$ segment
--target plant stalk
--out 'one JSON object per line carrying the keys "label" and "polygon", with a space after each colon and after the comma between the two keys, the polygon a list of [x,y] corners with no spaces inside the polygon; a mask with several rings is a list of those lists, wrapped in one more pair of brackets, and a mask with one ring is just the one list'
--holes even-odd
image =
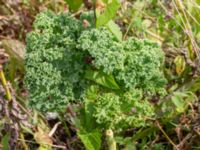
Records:
{"label": "plant stalk", "polygon": [[1,68],[0,73],[0,79],[2,82],[3,87],[5,90],[7,99],[10,100],[12,99],[12,97],[9,89],[7,83],[3,70]]}
{"label": "plant stalk", "polygon": [[108,146],[108,150],[117,150],[116,141],[114,139],[114,134],[112,130],[111,129],[107,129],[109,130],[106,130],[106,138]]}

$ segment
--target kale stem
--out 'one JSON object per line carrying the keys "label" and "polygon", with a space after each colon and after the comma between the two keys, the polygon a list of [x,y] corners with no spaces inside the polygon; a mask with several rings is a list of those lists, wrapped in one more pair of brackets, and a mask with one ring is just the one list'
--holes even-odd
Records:
{"label": "kale stem", "polygon": [[106,131],[106,137],[108,145],[108,150],[117,150],[116,141],[114,139],[114,134],[112,130],[113,129],[109,129],[107,130]]}
{"label": "kale stem", "polygon": [[97,20],[96,11],[96,0],[93,0],[93,6],[94,18],[94,24],[96,28],[96,18]]}

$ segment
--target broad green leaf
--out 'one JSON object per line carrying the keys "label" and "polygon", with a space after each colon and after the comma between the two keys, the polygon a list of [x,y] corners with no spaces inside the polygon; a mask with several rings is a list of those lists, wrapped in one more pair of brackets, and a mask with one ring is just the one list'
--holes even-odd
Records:
{"label": "broad green leaf", "polygon": [[[86,149],[87,150],[99,150],[101,145],[101,134],[99,130],[97,130],[97,127],[96,122],[93,116],[94,112],[94,104],[90,101],[92,100],[85,99],[85,107],[80,110],[80,114],[73,120],[75,121],[73,121],[76,127],[77,128],[79,129],[78,136],[80,138],[84,145]],[[94,89],[94,92],[96,88],[94,87],[96,86],[91,86],[91,90],[93,91]]]}
{"label": "broad green leaf", "polygon": [[152,126],[146,129],[142,129],[140,130],[135,134],[133,136],[133,141],[136,141],[145,137],[149,135],[154,134],[152,133],[158,130],[155,126]]}
{"label": "broad green leaf", "polygon": [[1,145],[3,146],[2,150],[9,150],[9,142],[10,136],[10,132],[6,133],[5,137],[4,135],[1,141]]}
{"label": "broad green leaf", "polygon": [[176,73],[179,75],[181,75],[184,70],[185,70],[185,66],[186,64],[184,59],[182,55],[181,57],[180,55],[176,57],[174,61],[174,62],[176,66]]}
{"label": "broad green leaf", "polygon": [[182,92],[174,92],[172,97],[168,100],[163,102],[161,105],[161,109],[163,113],[163,118],[173,118],[177,115],[181,113],[185,112],[189,105],[189,103],[196,101],[197,101],[197,98],[195,94],[189,91],[186,91]]}
{"label": "broad green leaf", "polygon": [[84,145],[87,150],[99,150],[101,145],[101,133],[99,131],[95,130],[91,132],[88,132],[82,131],[78,132],[79,139],[80,138]]}
{"label": "broad green leaf", "polygon": [[101,26],[106,25],[115,15],[117,11],[120,6],[120,4],[118,0],[112,0],[112,2],[107,4],[107,5],[104,12],[101,15],[97,16],[96,25],[97,28]]}
{"label": "broad green leaf", "polygon": [[136,145],[133,143],[129,144],[127,144],[123,150],[137,150]]}
{"label": "broad green leaf", "polygon": [[91,102],[86,101],[85,104],[85,114],[84,118],[85,116],[84,121],[82,124],[82,125],[86,131],[90,131],[95,128],[96,123],[94,117],[93,118],[94,110],[94,104]]}
{"label": "broad green leaf", "polygon": [[184,112],[185,108],[186,104],[187,105],[185,101],[184,101],[180,95],[175,95],[177,96],[172,97],[172,101],[173,103],[176,107],[177,112],[182,113],[180,112]]}
{"label": "broad green leaf", "polygon": [[83,0],[65,0],[69,6],[70,9],[74,11],[75,11],[80,8],[83,2],[81,1]]}
{"label": "broad green leaf", "polygon": [[114,75],[108,75],[100,71],[86,70],[85,77],[86,79],[91,80],[105,87],[112,89],[120,89],[120,88],[116,82],[113,76]]}
{"label": "broad green leaf", "polygon": [[98,95],[98,93],[99,89],[97,85],[91,85],[90,87],[86,89],[86,98],[90,100],[95,100]]}
{"label": "broad green leaf", "polygon": [[107,4],[109,0],[102,0],[103,2]]}
{"label": "broad green leaf", "polygon": [[200,90],[200,77],[195,78],[197,79],[191,81],[189,84],[189,85],[186,86],[190,88],[188,89],[193,92],[196,92]]}
{"label": "broad green leaf", "polygon": [[175,91],[178,87],[178,84],[176,83],[170,87],[168,91],[171,93]]}
{"label": "broad green leaf", "polygon": [[112,20],[110,20],[107,24],[106,26],[115,36],[119,41],[122,41],[122,33],[119,26]]}
{"label": "broad green leaf", "polygon": [[86,98],[85,100],[84,107],[85,108],[80,109],[80,111],[78,112],[80,112],[78,116],[74,118],[73,122],[78,129],[86,132],[90,132],[97,128],[96,122],[93,116],[94,112],[94,103],[90,100]]}

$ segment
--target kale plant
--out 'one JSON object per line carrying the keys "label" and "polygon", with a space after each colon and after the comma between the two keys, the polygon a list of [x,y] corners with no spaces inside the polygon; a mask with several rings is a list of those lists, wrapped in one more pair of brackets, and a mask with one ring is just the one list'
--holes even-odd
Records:
{"label": "kale plant", "polygon": [[[59,112],[64,110],[69,103],[84,103],[89,100],[91,102],[94,111],[92,115],[95,119],[97,124],[102,125],[106,128],[126,128],[130,126],[135,126],[137,127],[145,125],[146,119],[154,116],[154,109],[150,102],[142,96],[149,96],[163,92],[166,81],[163,74],[162,67],[164,59],[164,54],[159,46],[151,41],[133,38],[120,42],[106,27],[94,28],[93,14],[89,13],[81,15],[79,20],[74,18],[69,14],[63,13],[56,15],[51,12],[45,12],[38,15],[34,24],[35,30],[27,35],[26,74],[25,80],[29,92],[30,106],[31,106],[43,112],[51,111],[55,111]],[[90,91],[91,85],[92,86],[98,87],[95,93]],[[88,22],[88,26],[83,25],[86,19]]]}

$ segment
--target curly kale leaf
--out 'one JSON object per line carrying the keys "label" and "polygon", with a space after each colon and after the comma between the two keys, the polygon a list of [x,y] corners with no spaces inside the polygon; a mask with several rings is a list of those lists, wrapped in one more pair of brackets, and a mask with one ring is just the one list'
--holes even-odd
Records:
{"label": "curly kale leaf", "polygon": [[90,56],[94,59],[92,62],[93,65],[98,69],[102,69],[105,73],[110,74],[111,74],[117,69],[122,69],[125,57],[122,45],[121,43],[118,43],[117,39],[105,28],[102,28],[98,29],[94,29],[88,30],[83,32],[78,40],[78,46],[76,46],[84,51],[88,52]]}
{"label": "curly kale leaf", "polygon": [[126,53],[126,58],[124,64],[124,70],[117,71],[115,72],[116,78],[119,82],[123,84],[125,87],[130,89],[133,88],[138,88],[142,89],[146,92],[152,93],[154,94],[157,92],[161,92],[166,84],[166,80],[163,74],[162,68],[164,60],[164,54],[159,46],[156,44],[147,40],[141,40],[134,38],[127,39],[129,40],[123,42],[123,46],[124,50]]}
{"label": "curly kale leaf", "polygon": [[120,121],[120,116],[119,118],[120,112],[120,106],[121,102],[120,101],[120,97],[112,93],[106,93],[101,95],[97,98],[94,108],[95,106],[95,111],[94,116],[96,119],[97,123],[102,124],[103,124],[107,127],[109,127],[113,126],[118,122]]}
{"label": "curly kale leaf", "polygon": [[85,80],[82,79],[84,67],[84,65],[82,62],[84,56],[76,48],[76,40],[80,35],[80,22],[73,18],[68,14],[61,13],[63,14],[56,15],[51,12],[45,12],[38,15],[34,24],[35,30],[27,35],[26,41],[27,45],[26,50],[27,50],[26,59],[26,75],[25,80],[27,87],[29,91],[30,105],[35,108],[44,112],[47,111],[62,111],[70,101],[79,100],[81,99],[82,92],[87,84]]}
{"label": "curly kale leaf", "polygon": [[147,92],[155,94],[157,92],[161,92],[166,83],[162,70],[161,71],[164,59],[164,54],[159,46],[156,44],[146,40],[140,40],[135,38],[131,38],[126,41],[118,42],[116,38],[107,30],[105,28],[96,29],[88,30],[83,32],[78,40],[78,45],[77,47],[89,53],[89,55],[93,58],[92,65],[98,69],[102,69],[104,73],[113,74],[120,85],[127,90],[134,88],[138,88],[142,89]]}
{"label": "curly kale leaf", "polygon": [[100,95],[96,100],[94,104],[93,104],[95,109],[94,118],[96,118],[97,123],[104,125],[104,127],[109,128],[121,129],[122,128],[127,128],[131,126],[134,127],[139,127],[144,126],[148,124],[147,122],[148,118],[150,118],[154,117],[154,110],[152,105],[146,100],[141,100],[142,96],[142,94],[140,90],[132,90],[131,92],[127,92],[121,95],[117,95],[114,93],[105,93]]}

